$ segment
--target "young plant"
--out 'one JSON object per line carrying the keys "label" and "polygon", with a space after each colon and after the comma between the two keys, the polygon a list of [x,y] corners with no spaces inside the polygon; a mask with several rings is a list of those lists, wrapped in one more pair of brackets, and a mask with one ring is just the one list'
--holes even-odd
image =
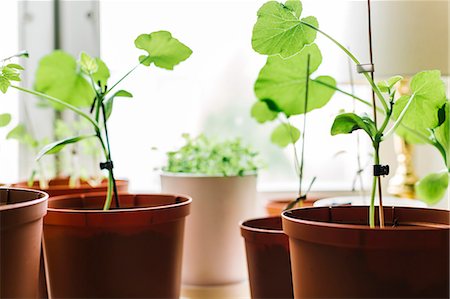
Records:
{"label": "young plant", "polygon": [[[430,97],[436,83],[436,78],[428,75],[423,75],[417,88],[412,88],[412,94],[406,98],[402,97],[396,101],[394,85],[402,79],[399,75],[375,85],[373,78],[368,72],[363,71],[362,73],[370,85],[378,101],[382,105],[382,109],[376,107],[375,98],[372,104],[348,92],[342,90],[323,81],[321,85],[340,92],[371,106],[374,108],[373,116],[365,115],[359,116],[354,113],[345,113],[337,116],[331,128],[331,135],[352,133],[357,130],[361,130],[367,134],[371,141],[374,152],[374,176],[372,185],[371,200],[369,211],[369,227],[375,227],[375,210],[374,205],[377,186],[380,204],[380,226],[384,227],[384,219],[382,205],[381,188],[379,176],[387,174],[389,167],[381,165],[379,152],[381,143],[385,140],[398,128],[411,106],[422,107],[435,107],[435,100]],[[345,47],[335,39],[320,29],[317,21],[314,17],[300,18],[302,7],[300,0],[289,0],[284,4],[272,1],[263,5],[258,12],[258,19],[254,29],[252,43],[254,49],[259,53],[269,55],[278,54],[285,58],[294,55],[313,42],[316,34],[320,33],[332,42],[350,58],[358,67],[362,66],[359,60]],[[385,115],[379,127],[377,120],[377,110]],[[420,119],[424,117],[428,119],[427,114],[415,121],[416,125],[422,129],[423,125]],[[395,122],[389,127],[391,120]]]}
{"label": "young plant", "polygon": [[[129,92],[122,90],[117,90],[116,87],[136,69],[139,65],[150,66],[153,64],[158,67],[173,71],[174,66],[190,57],[192,51],[186,46],[173,37],[168,31],[159,31],[148,34],[142,34],[137,37],[135,41],[135,46],[139,49],[146,51],[147,53],[139,57],[139,63],[113,84],[108,86],[107,81],[109,77],[109,72],[105,64],[99,58],[93,58],[82,52],[75,68],[81,70],[80,75],[88,80],[94,93],[94,99],[91,103],[91,109],[90,113],[85,112],[79,108],[63,100],[48,94],[14,85],[9,85],[18,90],[37,96],[46,100],[54,105],[64,107],[74,112],[80,117],[86,120],[90,123],[92,133],[68,138],[49,144],[42,149],[38,155],[37,160],[41,159],[44,155],[56,153],[60,151],[67,145],[72,144],[88,139],[96,139],[100,144],[104,158],[106,162],[100,164],[101,169],[106,169],[108,172],[108,186],[107,195],[104,206],[104,210],[110,209],[113,196],[114,194],[116,206],[120,207],[116,187],[108,132],[107,121],[112,111],[114,101],[116,97],[132,97]],[[58,76],[49,72],[48,76],[56,80]],[[75,85],[81,81],[78,76],[73,81]],[[45,80],[51,80],[45,76]]]}
{"label": "young plant", "polygon": [[210,175],[231,176],[242,176],[249,173],[256,173],[260,167],[260,163],[258,157],[258,153],[249,147],[242,144],[242,142],[239,138],[231,140],[227,140],[219,142],[208,138],[204,135],[193,138],[188,134],[181,135],[185,140],[185,145],[178,149],[167,153],[167,166],[163,168],[164,171],[176,173],[184,173]]}
{"label": "young plant", "polygon": [[[313,178],[307,189],[303,191],[305,141],[307,113],[312,110],[321,108],[327,104],[335,91],[325,86],[336,86],[335,80],[329,76],[319,76],[315,78],[310,78],[311,74],[317,70],[323,60],[317,44],[306,44],[297,54],[284,47],[279,48],[279,55],[269,56],[265,65],[261,70],[254,87],[258,100],[251,109],[251,115],[260,123],[276,120],[280,122],[271,135],[271,141],[281,147],[292,146],[295,164],[295,169],[298,177],[299,187],[296,199],[289,204],[286,209],[292,208],[306,199],[315,179]],[[262,31],[267,30],[258,19],[253,32],[253,41],[257,40]],[[292,118],[299,115],[303,115],[303,128],[302,132],[292,124]],[[300,16],[299,7],[290,2],[297,11],[287,9]],[[297,143],[301,138],[301,152],[298,154]],[[253,47],[257,52],[260,44],[254,42]],[[314,41],[315,35],[306,41],[310,42]],[[273,54],[275,51],[267,51],[263,54]],[[283,54],[292,55],[283,59]],[[279,43],[286,42],[280,39]],[[291,38],[287,34],[285,38]]]}

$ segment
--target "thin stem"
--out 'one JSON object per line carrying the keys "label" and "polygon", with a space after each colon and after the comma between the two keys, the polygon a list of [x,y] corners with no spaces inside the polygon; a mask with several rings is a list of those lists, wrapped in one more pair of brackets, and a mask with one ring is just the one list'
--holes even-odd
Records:
{"label": "thin stem", "polygon": [[[391,128],[382,136],[382,140],[384,140],[390,136],[397,128],[400,124],[403,119],[415,96],[415,94],[413,94],[408,101],[404,108],[395,122]],[[383,130],[380,130],[382,134],[385,127],[384,126]]]}
{"label": "thin stem", "polygon": [[369,208],[369,224],[370,228],[375,228],[375,217],[374,202],[376,193],[377,177],[375,176],[373,176],[372,187],[371,196],[371,200]]}
{"label": "thin stem", "polygon": [[373,105],[369,102],[357,96],[352,93],[347,92],[337,87],[326,83],[316,79],[312,79],[311,81],[315,82],[322,85],[339,92],[343,94],[353,98],[353,99],[357,100],[362,103],[369,106],[371,106]]}
{"label": "thin stem", "polygon": [[98,123],[87,114],[74,106],[63,101],[43,93],[32,90],[18,86],[14,85],[11,85],[11,87],[16,89],[36,96],[41,97],[51,102],[59,104],[83,117],[87,120],[94,126],[95,130],[99,132],[100,130]]}
{"label": "thin stem", "polygon": [[[324,32],[318,28],[308,23],[301,20],[300,19],[300,23],[320,33],[326,37],[338,46],[341,50],[345,52],[350,59],[357,65],[361,64],[357,58],[345,47],[340,43],[329,35]],[[367,80],[371,86],[373,91],[376,93],[386,112],[388,111],[388,107],[386,102],[380,90],[368,73],[363,73]]]}
{"label": "thin stem", "polygon": [[151,56],[147,56],[146,58],[141,61],[129,71],[120,79],[110,88],[105,92],[103,96],[105,97],[108,93],[112,90],[127,77],[137,68],[142,64],[151,58],[149,57]]}
{"label": "thin stem", "polygon": [[[298,157],[297,149],[296,147],[296,143],[293,136],[291,129],[291,125],[289,121],[289,117],[288,119],[287,117],[286,122],[288,126],[288,129],[291,140],[292,148],[293,148],[295,164],[296,164],[295,167],[297,175],[301,174],[300,173],[300,163]],[[281,119],[280,121],[284,124],[284,123]]]}
{"label": "thin stem", "polygon": [[301,196],[302,185],[303,179],[304,157],[305,147],[306,121],[307,123],[307,110],[309,94],[309,86],[310,64],[310,54],[308,54],[307,59],[307,63],[306,84],[305,92],[304,113],[304,120],[303,124],[302,141],[301,158],[300,163],[300,167],[299,188],[299,196]]}

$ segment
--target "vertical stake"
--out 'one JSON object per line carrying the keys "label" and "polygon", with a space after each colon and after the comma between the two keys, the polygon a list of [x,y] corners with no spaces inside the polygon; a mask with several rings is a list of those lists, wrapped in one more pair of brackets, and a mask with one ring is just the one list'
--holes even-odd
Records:
{"label": "vertical stake", "polygon": [[[368,16],[368,26],[369,40],[370,62],[373,66],[373,52],[372,39],[371,16],[371,1],[367,0]],[[384,215],[382,199],[381,176],[378,176],[377,181],[378,179],[378,184],[379,206],[379,219],[380,227],[383,228],[384,226]],[[372,89],[372,97],[373,111],[375,126],[377,126],[377,116],[376,105],[375,92],[373,88]],[[372,81],[374,81],[374,71],[372,68],[371,75]],[[379,145],[376,149],[379,153]],[[378,152],[376,156],[379,156]]]}

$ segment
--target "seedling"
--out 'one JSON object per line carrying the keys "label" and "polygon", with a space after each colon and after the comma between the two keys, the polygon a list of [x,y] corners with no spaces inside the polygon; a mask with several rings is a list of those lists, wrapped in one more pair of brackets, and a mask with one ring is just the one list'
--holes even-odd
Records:
{"label": "seedling", "polygon": [[246,174],[255,174],[260,167],[260,162],[258,158],[258,153],[249,147],[244,145],[239,138],[231,140],[217,141],[210,139],[203,135],[193,138],[188,134],[182,134],[185,141],[185,145],[178,149],[167,153],[167,166],[163,168],[164,171],[176,173],[182,173],[199,174],[212,176],[216,175],[223,176],[242,176]]}
{"label": "seedling", "polygon": [[[254,49],[261,54],[272,55],[277,54],[286,58],[300,52],[314,41],[315,35],[319,33],[326,37],[348,56],[361,72],[369,83],[373,91],[374,97],[372,104],[348,92],[342,90],[326,82],[318,83],[323,86],[340,92],[373,107],[374,111],[373,116],[365,115],[359,116],[354,113],[344,113],[336,117],[331,129],[331,135],[348,134],[360,129],[370,138],[374,152],[374,173],[371,196],[371,202],[369,210],[369,227],[375,227],[375,210],[374,205],[377,186],[380,205],[380,226],[384,227],[381,190],[379,176],[388,174],[388,166],[381,165],[379,152],[381,143],[389,137],[400,125],[404,118],[409,119],[404,127],[415,125],[409,130],[418,131],[431,127],[423,125],[425,121],[435,126],[439,124],[435,107],[442,108],[442,102],[435,102],[445,100],[445,96],[435,97],[434,87],[442,85],[438,71],[420,72],[411,84],[412,94],[406,97],[402,97],[396,100],[395,95],[395,86],[403,77],[395,76],[386,81],[376,84],[370,71],[370,66],[362,65],[355,55],[335,39],[320,29],[316,18],[310,17],[301,19],[302,5],[299,0],[289,0],[284,4],[274,1],[267,2],[258,10],[258,20],[254,27],[252,43]],[[381,112],[384,117],[379,127],[376,118],[376,112]],[[382,107],[376,107],[375,94]],[[420,118],[414,118],[414,113],[420,113]],[[423,113],[418,107],[425,108]],[[391,119],[394,123],[389,126]],[[434,113],[428,113],[429,109]]]}
{"label": "seedling", "polygon": [[[77,62],[77,66],[81,71],[81,76],[88,79],[94,92],[94,99],[91,103],[91,109],[90,113],[85,112],[79,108],[57,97],[34,90],[21,87],[10,83],[11,79],[9,79],[6,89],[1,91],[6,92],[7,87],[11,87],[24,92],[35,95],[48,101],[54,105],[64,107],[72,111],[89,122],[92,129],[92,133],[68,138],[49,144],[42,149],[38,155],[37,160],[41,159],[44,155],[57,153],[63,149],[67,144],[73,144],[86,139],[97,139],[101,146],[105,162],[100,163],[100,168],[108,170],[108,183],[107,196],[104,205],[104,210],[110,210],[113,195],[114,195],[116,207],[120,207],[116,187],[108,132],[107,121],[112,112],[114,100],[118,97],[132,97],[131,93],[124,90],[117,90],[116,87],[136,69],[139,65],[149,66],[153,64],[158,67],[173,71],[174,66],[190,57],[192,53],[191,49],[172,37],[171,33],[164,31],[159,31],[148,34],[142,34],[137,37],[134,45],[148,53],[139,57],[139,63],[124,75],[116,82],[108,87],[107,81],[109,77],[109,72],[105,64],[99,58],[94,58],[83,52],[80,54],[80,58]],[[44,76],[47,81],[51,78]]]}
{"label": "seedling", "polygon": [[[292,146],[296,173],[298,177],[299,187],[296,199],[287,205],[286,209],[291,209],[305,200],[316,178],[312,179],[307,189],[303,191],[305,141],[307,117],[307,113],[315,109],[319,109],[327,104],[333,95],[336,88],[336,82],[331,76],[319,76],[311,79],[311,74],[317,70],[322,61],[322,55],[317,45],[313,43],[316,36],[316,32],[300,24],[297,29],[291,30],[287,24],[299,18],[301,14],[301,3],[297,1],[288,1],[285,6],[273,1],[264,4],[258,12],[258,19],[253,29],[252,44],[254,50],[262,54],[270,55],[265,65],[261,70],[254,87],[258,101],[252,106],[251,115],[260,123],[276,120],[280,122],[271,135],[271,141],[281,147]],[[292,118],[299,115],[303,115],[303,128],[302,132],[293,125]],[[313,17],[306,17],[305,20],[317,25],[317,20]],[[304,31],[305,35],[298,39],[295,33],[296,30]],[[297,145],[301,138],[301,153],[298,152]],[[299,46],[294,48],[293,39]]]}

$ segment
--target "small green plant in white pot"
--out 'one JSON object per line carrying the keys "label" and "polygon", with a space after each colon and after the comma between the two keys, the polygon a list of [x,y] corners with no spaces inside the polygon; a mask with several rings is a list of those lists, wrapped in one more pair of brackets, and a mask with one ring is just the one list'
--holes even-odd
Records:
{"label": "small green plant in white pot", "polygon": [[260,166],[257,153],[238,139],[222,141],[216,141],[203,135],[193,138],[184,133],[185,145],[175,151],[167,153],[168,160],[161,176],[162,193],[170,193],[187,194],[193,198],[191,217],[187,218],[182,278],[182,282],[187,285],[207,286],[212,285],[222,285],[236,283],[246,279],[245,262],[245,253],[242,241],[238,233],[238,227],[239,221],[250,216],[255,212],[256,186],[257,172]]}

